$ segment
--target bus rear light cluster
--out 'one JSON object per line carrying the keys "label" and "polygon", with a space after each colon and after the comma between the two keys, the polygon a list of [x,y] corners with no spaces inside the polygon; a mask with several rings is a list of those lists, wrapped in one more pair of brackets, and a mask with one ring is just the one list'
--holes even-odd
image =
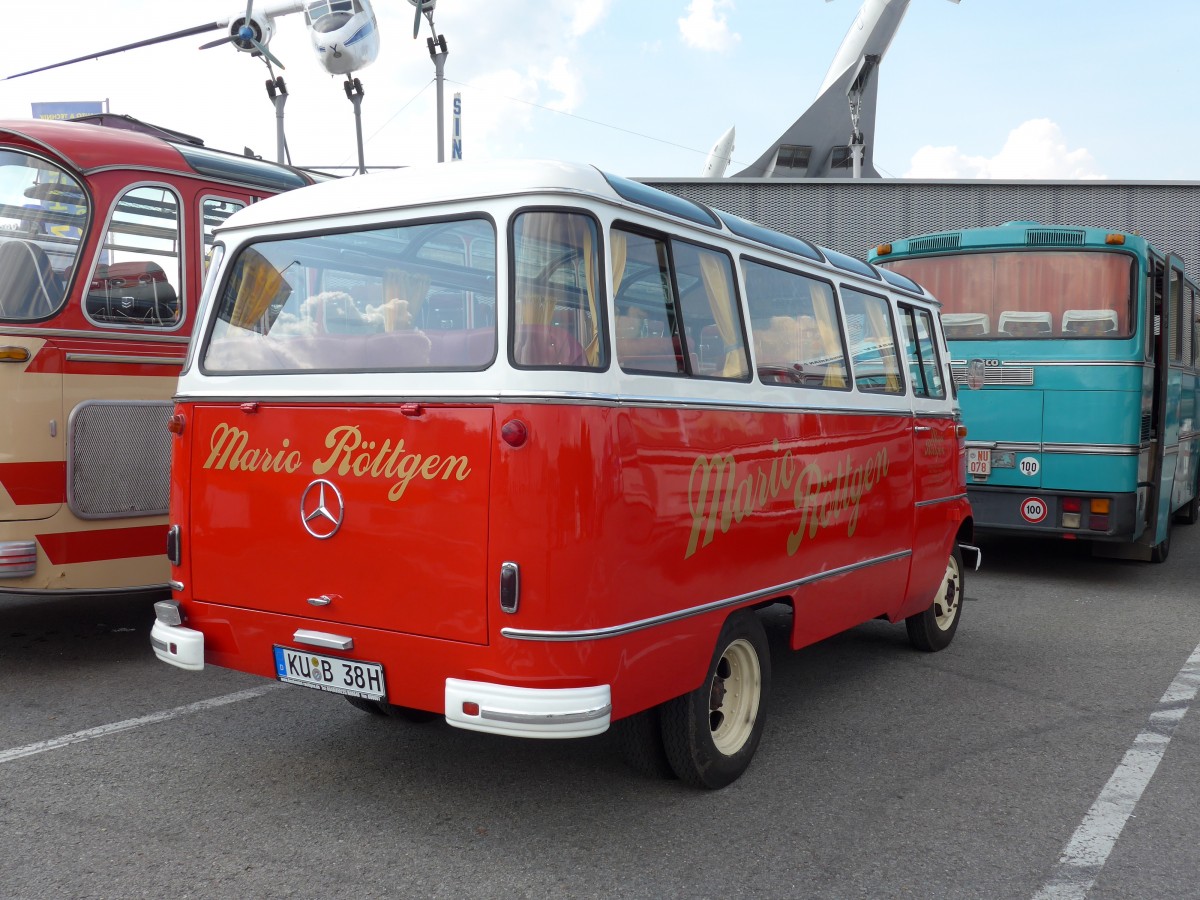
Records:
{"label": "bus rear light cluster", "polygon": [[20,541],[0,542],[0,578],[19,578],[33,576],[36,570],[37,552],[35,541]]}
{"label": "bus rear light cluster", "polygon": [[[1104,532],[1108,532],[1111,501],[1107,498],[1064,497],[1061,502],[1061,527],[1065,528]],[[1084,517],[1085,507],[1088,514],[1085,526]]]}

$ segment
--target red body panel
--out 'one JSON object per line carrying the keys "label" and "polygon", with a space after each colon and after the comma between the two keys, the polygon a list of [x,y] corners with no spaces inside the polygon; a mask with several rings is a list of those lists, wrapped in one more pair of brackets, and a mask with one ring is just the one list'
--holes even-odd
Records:
{"label": "red body panel", "polygon": [[[952,461],[931,454],[929,439],[914,440],[913,419],[904,415],[745,411],[609,404],[524,403],[466,406],[339,406],[265,404],[181,404],[187,425],[174,454],[171,520],[184,528],[183,564],[176,571],[189,626],[205,632],[208,662],[272,676],[271,645],[290,644],[297,628],[332,630],[354,638],[353,657],[384,664],[392,703],[440,711],[447,677],[546,688],[611,683],[615,718],[624,716],[697,687],[729,609],[790,597],[796,608],[793,646],[800,647],[880,615],[896,618],[927,606],[968,506],[957,493]],[[304,527],[303,493],[318,478],[335,485],[345,503],[342,524],[332,537],[315,538]],[[571,632],[627,626],[656,616],[670,621],[598,638],[551,641],[506,637],[501,629]],[[500,569],[508,561],[520,565],[520,606],[514,614],[500,610]],[[503,425],[514,418],[526,424],[528,441],[515,448],[500,438]],[[952,419],[939,424],[945,453],[958,454]],[[307,599],[325,595],[332,602],[314,607]],[[913,507],[919,498],[943,501]]]}

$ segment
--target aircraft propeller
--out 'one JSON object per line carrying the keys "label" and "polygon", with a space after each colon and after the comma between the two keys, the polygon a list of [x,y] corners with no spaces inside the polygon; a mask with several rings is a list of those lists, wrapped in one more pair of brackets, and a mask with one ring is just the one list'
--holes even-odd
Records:
{"label": "aircraft propeller", "polygon": [[227,43],[233,43],[240,49],[248,52],[252,49],[260,54],[271,63],[281,69],[285,69],[284,65],[270,52],[262,41],[263,35],[258,25],[252,17],[253,5],[253,0],[248,0],[245,16],[237,27],[237,32],[213,41],[201,45],[201,49],[207,49]]}

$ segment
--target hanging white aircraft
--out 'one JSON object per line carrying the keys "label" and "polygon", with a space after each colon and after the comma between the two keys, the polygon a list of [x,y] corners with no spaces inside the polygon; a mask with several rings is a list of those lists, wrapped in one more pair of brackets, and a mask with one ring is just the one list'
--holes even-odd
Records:
{"label": "hanging white aircraft", "polygon": [[147,46],[225,29],[226,36],[201,46],[207,48],[230,42],[237,50],[262,57],[268,64],[283,68],[283,64],[269,51],[268,46],[275,30],[275,18],[303,11],[315,52],[320,63],[331,74],[342,75],[361,70],[373,62],[379,53],[379,32],[375,15],[368,0],[290,0],[255,9],[253,0],[248,0],[245,12],[209,23],[115,47],[8,76],[7,80]]}
{"label": "hanging white aircraft", "polygon": [[865,0],[838,50],[813,103],[753,164],[735,174],[739,176],[786,177],[880,177],[872,164],[878,79],[873,77],[907,10],[910,0]]}

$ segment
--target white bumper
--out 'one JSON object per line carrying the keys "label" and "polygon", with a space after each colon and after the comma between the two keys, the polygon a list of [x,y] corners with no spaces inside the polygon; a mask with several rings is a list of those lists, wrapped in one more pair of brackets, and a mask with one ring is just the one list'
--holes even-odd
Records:
{"label": "white bumper", "polygon": [[446,680],[445,693],[446,721],[455,727],[517,737],[544,738],[578,738],[601,734],[609,728],[611,717],[611,694],[609,685],[566,689],[533,689],[470,681],[450,678]]}
{"label": "white bumper", "polygon": [[181,668],[195,671],[202,670],[204,666],[204,637],[201,632],[181,626],[173,626],[156,619],[151,630],[151,644],[158,659]]}

